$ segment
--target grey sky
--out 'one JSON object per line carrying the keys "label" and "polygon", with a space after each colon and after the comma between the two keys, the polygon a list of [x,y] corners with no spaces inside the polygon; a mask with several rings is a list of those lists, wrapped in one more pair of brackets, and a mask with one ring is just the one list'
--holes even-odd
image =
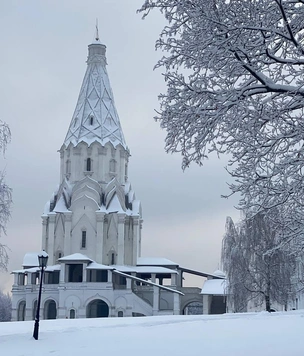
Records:
{"label": "grey sky", "polygon": [[[0,60],[0,93],[1,97],[0,118],[10,124],[13,142],[9,145],[5,160],[1,160],[1,167],[5,167],[8,184],[13,188],[14,206],[6,237],[0,239],[11,248],[9,270],[21,268],[23,254],[41,249],[41,216],[44,206],[59,183],[59,155],[57,151],[63,143],[75,106],[86,67],[87,46],[94,38],[95,19],[98,18],[100,39],[107,47],[108,70],[116,104],[127,143],[131,151],[129,177],[133,188],[143,207],[143,256],[157,256],[169,258],[187,267],[211,272],[218,267],[221,242],[227,214],[237,219],[239,214],[233,207],[237,199],[224,200],[219,197],[228,190],[225,182],[230,179],[224,170],[225,159],[212,158],[202,167],[192,166],[186,172],[182,172],[180,155],[167,155],[163,149],[165,133],[153,119],[154,109],[158,108],[157,95],[166,88],[160,70],[153,71],[153,67],[162,53],[154,51],[154,44],[164,23],[162,17],[156,12],[143,21],[136,11],[144,0],[36,1],[13,0],[1,3],[0,20],[1,55]],[[11,279],[9,274],[0,272],[0,288],[10,289]]]}

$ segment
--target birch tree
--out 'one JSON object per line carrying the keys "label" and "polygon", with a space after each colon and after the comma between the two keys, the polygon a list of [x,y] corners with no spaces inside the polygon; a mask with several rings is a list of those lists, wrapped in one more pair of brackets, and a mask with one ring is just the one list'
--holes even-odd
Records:
{"label": "birch tree", "polygon": [[297,285],[294,279],[296,268],[296,258],[292,251],[285,244],[284,248],[279,248],[280,244],[280,237],[272,226],[271,221],[264,215],[260,213],[253,218],[244,219],[237,230],[231,218],[227,218],[226,227],[226,232],[223,240],[222,255],[223,268],[227,274],[228,284],[228,291],[227,289],[229,304],[233,305],[233,310],[238,312],[247,311],[247,307],[250,301],[254,301],[256,305],[264,305],[267,311],[271,311],[273,304],[278,303],[282,305],[287,305],[293,298]]}
{"label": "birch tree", "polygon": [[182,156],[182,168],[188,167],[192,161],[201,165],[211,152],[229,154],[230,159],[226,169],[234,179],[226,196],[239,192],[241,197],[239,208],[249,212],[268,211],[280,205],[289,227],[288,237],[297,236],[303,229],[304,186],[303,181],[304,163],[303,124],[304,98],[304,0],[146,0],[139,11],[145,18],[152,9],[158,9],[168,21],[156,43],[156,48],[164,51],[164,55],[155,66],[164,70],[163,75],[167,85],[167,92],[159,95],[160,105],[156,118],[162,128],[166,130],[166,152],[179,152]]}
{"label": "birch tree", "polygon": [[[12,200],[12,191],[10,187],[6,184],[5,179],[5,173],[2,169],[0,172],[0,238],[2,233],[6,234],[6,225],[10,217],[10,211]],[[10,141],[11,137],[11,133],[9,128],[7,124],[1,121],[0,122],[0,150],[4,156],[7,145]],[[2,269],[6,270],[8,262],[8,255],[6,246],[0,243],[0,270]]]}

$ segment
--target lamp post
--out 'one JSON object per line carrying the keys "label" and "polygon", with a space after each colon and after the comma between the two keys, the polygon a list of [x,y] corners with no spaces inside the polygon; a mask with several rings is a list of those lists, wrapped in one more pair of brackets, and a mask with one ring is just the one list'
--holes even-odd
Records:
{"label": "lamp post", "polygon": [[42,287],[44,271],[47,265],[48,258],[48,254],[44,251],[43,250],[39,256],[38,254],[39,267],[41,268],[40,281],[39,292],[37,306],[35,319],[34,330],[33,335],[34,339],[38,340],[39,324],[39,317],[40,311],[41,297]]}

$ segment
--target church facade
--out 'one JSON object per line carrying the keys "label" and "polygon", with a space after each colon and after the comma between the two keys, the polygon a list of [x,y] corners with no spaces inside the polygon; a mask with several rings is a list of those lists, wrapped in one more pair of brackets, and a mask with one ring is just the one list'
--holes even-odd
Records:
{"label": "church facade", "polygon": [[[48,266],[45,270],[40,314],[43,319],[66,318],[141,316],[147,315],[182,314],[189,303],[203,303],[203,298],[199,288],[186,288],[182,286],[183,272],[192,273],[169,260],[165,259],[141,257],[141,246],[142,214],[141,205],[128,179],[128,169],[130,153],[124,138],[106,68],[106,46],[102,44],[97,36],[96,40],[88,46],[87,67],[76,106],[66,137],[60,150],[60,182],[59,187],[45,207],[42,217],[42,247],[49,255]],[[35,315],[40,274],[38,264],[37,253],[27,253],[24,258],[22,269],[13,272],[14,280],[12,291],[12,320],[32,320]],[[219,277],[202,274],[206,277],[217,278]]]}

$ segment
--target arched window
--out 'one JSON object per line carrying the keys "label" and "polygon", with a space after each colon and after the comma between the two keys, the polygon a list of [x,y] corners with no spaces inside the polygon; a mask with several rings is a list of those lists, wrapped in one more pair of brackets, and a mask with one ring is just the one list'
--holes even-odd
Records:
{"label": "arched window", "polygon": [[91,171],[92,166],[92,162],[91,158],[87,158],[86,163],[86,171]]}
{"label": "arched window", "polygon": [[88,304],[86,308],[86,317],[89,318],[95,318],[108,317],[109,315],[109,307],[106,302],[105,302],[102,300],[95,299]]}
{"label": "arched window", "polygon": [[190,302],[184,307],[183,314],[186,315],[199,315],[203,314],[203,303],[201,302]]}
{"label": "arched window", "polygon": [[70,309],[70,319],[75,319],[75,315],[76,315],[75,309]]}
{"label": "arched window", "polygon": [[123,311],[118,311],[118,317],[123,317]]}
{"label": "arched window", "polygon": [[86,248],[86,230],[83,230],[82,233],[81,248],[84,249]]}
{"label": "arched window", "polygon": [[61,259],[59,258],[63,257],[63,255],[61,251],[59,250],[57,250],[56,253],[56,260]]}
{"label": "arched window", "polygon": [[17,320],[20,321],[24,321],[25,319],[26,303],[25,301],[22,301],[19,303],[17,315]]}
{"label": "arched window", "polygon": [[110,172],[116,172],[116,163],[117,163],[113,158],[110,162]]}
{"label": "arched window", "polygon": [[57,315],[57,308],[56,303],[55,301],[51,299],[52,300],[47,300],[44,305],[44,319],[56,319]]}
{"label": "arched window", "polygon": [[111,264],[114,265],[115,263],[115,254],[113,251],[111,254]]}
{"label": "arched window", "polygon": [[66,162],[66,174],[70,174],[71,172],[71,162],[72,161],[68,160]]}

